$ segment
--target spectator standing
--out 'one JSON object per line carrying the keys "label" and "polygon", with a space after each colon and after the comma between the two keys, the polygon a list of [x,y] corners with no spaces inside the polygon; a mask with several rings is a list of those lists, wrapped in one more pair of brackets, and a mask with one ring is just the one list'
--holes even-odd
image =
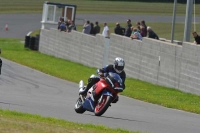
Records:
{"label": "spectator standing", "polygon": [[76,24],[75,26],[74,21],[71,21],[69,26],[68,27],[68,32],[71,32],[71,30],[76,30]]}
{"label": "spectator standing", "polygon": [[92,23],[90,23],[91,27],[90,34],[93,35],[94,35],[94,24]]}
{"label": "spectator standing", "polygon": [[195,30],[193,33],[193,36],[195,40],[196,44],[200,44],[200,37]]}
{"label": "spectator standing", "polygon": [[106,22],[105,24],[104,22],[104,28],[102,34],[103,36],[108,37],[109,37],[109,29]]}
{"label": "spectator standing", "polygon": [[144,27],[144,37],[148,36],[147,35],[147,28],[146,24],[144,20],[142,20],[140,24],[142,24],[140,25]]}
{"label": "spectator standing", "polygon": [[157,34],[151,29],[152,28],[148,26],[147,29],[148,33],[148,37],[151,38],[159,40],[159,38]]}
{"label": "spectator standing", "polygon": [[131,35],[132,30],[131,29],[132,26],[130,18],[129,20],[128,18],[127,23],[125,34],[126,37],[130,37]]}
{"label": "spectator standing", "polygon": [[86,34],[90,34],[91,28],[90,21],[88,21],[84,24],[83,29],[83,31],[82,32]]}
{"label": "spectator standing", "polygon": [[132,28],[132,33],[130,37],[132,38],[130,39],[135,39],[142,40],[142,36],[141,35],[138,31],[137,28],[132,27],[131,30]]}
{"label": "spectator standing", "polygon": [[115,34],[122,35],[124,35],[125,31],[125,28],[121,27],[119,23],[116,23],[116,26],[114,30]]}
{"label": "spectator standing", "polygon": [[136,22],[136,26],[141,26],[140,22]]}
{"label": "spectator standing", "polygon": [[141,27],[139,26],[137,26],[137,30],[140,34],[141,31]]}
{"label": "spectator standing", "polygon": [[142,25],[141,28],[140,33],[142,37],[145,37],[145,29]]}
{"label": "spectator standing", "polygon": [[100,25],[99,27],[98,22],[95,22],[94,33],[95,36],[97,34],[100,33]]}

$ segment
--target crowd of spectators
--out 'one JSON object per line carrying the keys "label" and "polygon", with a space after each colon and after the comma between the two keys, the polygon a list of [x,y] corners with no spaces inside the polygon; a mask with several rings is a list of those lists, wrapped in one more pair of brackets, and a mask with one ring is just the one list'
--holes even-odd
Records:
{"label": "crowd of spectators", "polygon": [[[153,31],[151,27],[147,27],[144,20],[140,21],[142,22],[137,22],[135,26],[132,26],[131,21],[130,19],[127,19],[126,23],[127,23],[125,28],[121,26],[119,22],[116,23],[116,26],[114,30],[114,33],[122,36],[130,37],[131,39],[135,39],[142,40],[143,37],[147,37],[147,34],[149,38],[158,39],[159,39],[158,35]],[[95,36],[96,34],[100,33],[100,27],[98,22],[95,22],[95,26],[92,22],[91,23],[88,19],[83,26],[83,28],[82,33],[91,35]],[[75,26],[74,21],[68,20],[65,22],[63,17],[60,17],[60,19],[58,23],[58,30],[67,32],[71,32],[71,30],[77,30],[76,28],[76,24]],[[104,22],[103,27],[102,35],[108,38],[109,38],[110,33],[109,28],[106,22],[105,24]]]}
{"label": "crowd of spectators", "polygon": [[84,25],[83,24],[83,29],[82,33],[93,35],[95,36],[96,34],[100,33],[100,27],[98,23],[99,22],[95,22],[95,26],[92,22],[91,23],[88,19]]}
{"label": "crowd of spectators", "polygon": [[71,30],[77,30],[76,27],[76,26],[73,20],[68,20],[65,22],[63,17],[60,17],[60,19],[58,23],[58,30],[66,32],[71,32]]}
{"label": "crowd of spectators", "polygon": [[114,33],[120,35],[124,36],[129,37],[132,39],[135,39],[142,40],[143,37],[147,37],[155,39],[159,39],[158,35],[151,29],[152,28],[148,26],[147,28],[145,21],[143,20],[140,22],[136,22],[136,25],[134,26],[132,26],[131,21],[129,18],[126,22],[127,24],[125,28],[121,27],[119,23],[117,21],[116,26],[114,30]]}
{"label": "crowd of spectators", "polygon": [[[127,23],[125,28],[121,26],[119,22],[116,23],[116,27],[114,29],[114,33],[119,35],[129,37],[132,39],[142,40],[143,37],[146,37],[159,40],[159,36],[154,32],[150,26],[146,26],[146,24],[144,20],[143,20],[140,22],[136,22],[136,26],[132,26],[131,21],[130,19],[127,19],[126,23]],[[77,30],[76,27],[76,26],[73,20],[68,20],[66,21],[65,22],[63,17],[60,17],[58,24],[58,30],[66,32],[70,32],[73,30]],[[83,26],[83,33],[95,36],[96,34],[100,33],[100,29],[101,29],[98,22],[95,22],[95,25],[91,22],[88,20]],[[102,35],[108,38],[110,33],[107,23],[105,23],[104,22],[103,27]],[[200,37],[195,30],[193,33],[192,33],[196,44],[200,44]]]}
{"label": "crowd of spectators", "polygon": [[[116,23],[116,27],[114,29],[114,33],[123,36],[130,37],[131,39],[135,39],[142,40],[143,37],[147,37],[155,39],[159,39],[158,35],[152,30],[150,26],[147,27],[144,20],[140,21],[142,22],[137,22],[135,26],[132,26],[131,21],[130,19],[127,19],[126,23],[127,23],[125,28],[121,26],[119,22]],[[100,33],[100,27],[98,23],[99,22],[95,22],[95,27],[93,23],[88,20],[83,26],[83,30],[82,33],[93,35],[95,36],[96,34]],[[109,28],[106,22],[105,24],[104,22],[103,27],[102,35],[109,38],[110,33]]]}

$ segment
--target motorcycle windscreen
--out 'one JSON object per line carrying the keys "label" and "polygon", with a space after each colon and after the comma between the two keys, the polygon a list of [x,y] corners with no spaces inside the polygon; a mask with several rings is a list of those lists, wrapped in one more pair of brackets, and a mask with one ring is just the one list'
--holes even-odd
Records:
{"label": "motorcycle windscreen", "polygon": [[86,99],[83,104],[83,108],[89,111],[94,112],[94,99],[93,101],[91,97],[90,97]]}

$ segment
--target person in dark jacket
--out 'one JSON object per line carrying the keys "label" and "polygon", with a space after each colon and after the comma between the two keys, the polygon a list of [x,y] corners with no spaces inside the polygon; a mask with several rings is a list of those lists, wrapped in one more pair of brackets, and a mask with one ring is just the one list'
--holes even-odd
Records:
{"label": "person in dark jacket", "polygon": [[142,27],[144,27],[144,37],[148,36],[147,35],[147,31],[148,33],[146,24],[144,20],[142,20],[140,24],[141,24]]}
{"label": "person in dark jacket", "polygon": [[125,28],[121,27],[119,23],[116,23],[116,26],[114,30],[115,34],[122,35],[124,35],[125,31]]}
{"label": "person in dark jacket", "polygon": [[150,38],[156,39],[159,40],[159,38],[157,34],[151,29],[152,28],[148,26],[147,29],[149,39]]}
{"label": "person in dark jacket", "polygon": [[132,26],[130,18],[129,20],[128,18],[127,23],[126,30],[124,35],[127,37],[130,37],[132,32],[131,28]]}
{"label": "person in dark jacket", "polygon": [[90,23],[91,27],[90,34],[93,35],[94,35],[94,24],[92,22]]}
{"label": "person in dark jacket", "polygon": [[70,32],[73,30],[76,30],[76,24],[75,26],[74,21],[71,21],[69,26],[68,27],[67,31]]}
{"label": "person in dark jacket", "polygon": [[194,31],[193,34],[193,36],[195,40],[196,44],[200,44],[200,37],[197,33],[197,32]]}
{"label": "person in dark jacket", "polygon": [[99,27],[98,22],[95,22],[94,33],[95,36],[97,34],[100,33],[100,25]]}

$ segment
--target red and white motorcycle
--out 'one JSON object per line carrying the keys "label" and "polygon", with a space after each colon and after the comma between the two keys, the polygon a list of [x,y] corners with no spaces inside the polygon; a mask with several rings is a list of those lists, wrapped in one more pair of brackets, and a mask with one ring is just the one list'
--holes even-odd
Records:
{"label": "red and white motorcycle", "polygon": [[[100,116],[105,113],[105,112],[111,104],[111,103],[115,101],[115,100],[118,96],[118,92],[119,93],[123,91],[122,82],[122,80],[118,74],[114,73],[107,73],[109,74],[105,77],[99,79],[101,80],[94,85],[88,90],[87,94],[83,95],[79,94],[79,97],[75,105],[75,111],[78,113],[84,113],[86,110],[92,112],[97,116]],[[79,83],[79,92],[84,88],[84,82],[81,80]],[[99,94],[98,99],[94,99],[92,91],[100,92],[97,94]]]}

